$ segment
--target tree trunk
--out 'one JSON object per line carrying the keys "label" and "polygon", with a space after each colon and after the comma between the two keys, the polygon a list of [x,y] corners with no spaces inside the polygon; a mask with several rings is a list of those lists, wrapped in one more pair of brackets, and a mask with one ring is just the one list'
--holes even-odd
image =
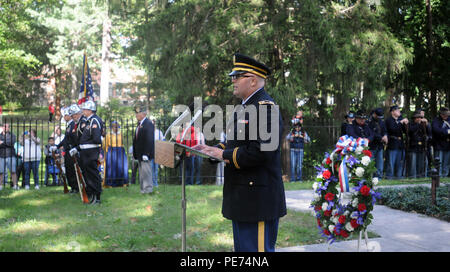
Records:
{"label": "tree trunk", "polygon": [[55,88],[55,120],[59,121],[61,117],[61,110],[60,112],[61,104],[61,97],[59,89],[60,84],[62,75],[59,69],[57,69],[54,65]]}
{"label": "tree trunk", "polygon": [[428,71],[427,75],[428,77],[427,81],[428,89],[430,93],[430,100],[431,116],[437,116],[437,96],[435,86],[433,79],[433,68],[434,64],[433,60],[434,56],[434,51],[432,37],[432,9],[430,0],[426,0],[426,11],[427,15],[426,28],[426,35],[427,51],[428,67]]}
{"label": "tree trunk", "polygon": [[108,11],[106,11],[106,17],[103,23],[102,42],[102,60],[101,75],[100,98],[100,104],[103,105],[109,101],[109,90],[110,68],[110,58],[111,36],[111,21],[109,17]]}

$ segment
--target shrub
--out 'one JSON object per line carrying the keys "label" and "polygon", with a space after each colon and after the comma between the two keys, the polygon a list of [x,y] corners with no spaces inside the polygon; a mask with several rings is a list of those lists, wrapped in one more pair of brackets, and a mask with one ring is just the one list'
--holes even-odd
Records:
{"label": "shrub", "polygon": [[436,201],[438,205],[433,205],[431,202],[431,190],[429,187],[421,186],[417,186],[401,188],[378,188],[377,191],[381,194],[381,198],[378,202],[378,204],[385,205],[394,209],[397,209],[409,212],[415,212],[438,218],[450,222],[450,201],[449,197],[450,193],[450,186],[446,185],[441,185],[437,190]]}

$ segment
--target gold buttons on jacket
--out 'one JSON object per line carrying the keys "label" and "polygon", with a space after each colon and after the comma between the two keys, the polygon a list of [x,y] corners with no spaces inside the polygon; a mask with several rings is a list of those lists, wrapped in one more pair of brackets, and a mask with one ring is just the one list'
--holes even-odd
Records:
{"label": "gold buttons on jacket", "polygon": [[251,186],[253,186],[253,181],[250,181],[249,184]]}

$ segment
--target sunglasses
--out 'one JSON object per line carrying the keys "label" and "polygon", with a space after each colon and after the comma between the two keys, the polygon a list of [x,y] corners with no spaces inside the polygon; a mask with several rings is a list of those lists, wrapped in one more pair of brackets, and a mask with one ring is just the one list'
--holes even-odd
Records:
{"label": "sunglasses", "polygon": [[237,80],[242,77],[243,78],[253,77],[254,76],[250,76],[243,74],[239,74],[237,75],[233,75],[229,76],[231,77],[231,80]]}

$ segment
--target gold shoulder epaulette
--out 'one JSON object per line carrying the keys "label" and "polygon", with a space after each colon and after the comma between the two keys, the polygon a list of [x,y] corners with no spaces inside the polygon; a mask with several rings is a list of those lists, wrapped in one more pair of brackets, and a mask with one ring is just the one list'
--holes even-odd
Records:
{"label": "gold shoulder epaulette", "polygon": [[274,102],[272,101],[266,100],[261,101],[257,102],[261,105],[274,105]]}

